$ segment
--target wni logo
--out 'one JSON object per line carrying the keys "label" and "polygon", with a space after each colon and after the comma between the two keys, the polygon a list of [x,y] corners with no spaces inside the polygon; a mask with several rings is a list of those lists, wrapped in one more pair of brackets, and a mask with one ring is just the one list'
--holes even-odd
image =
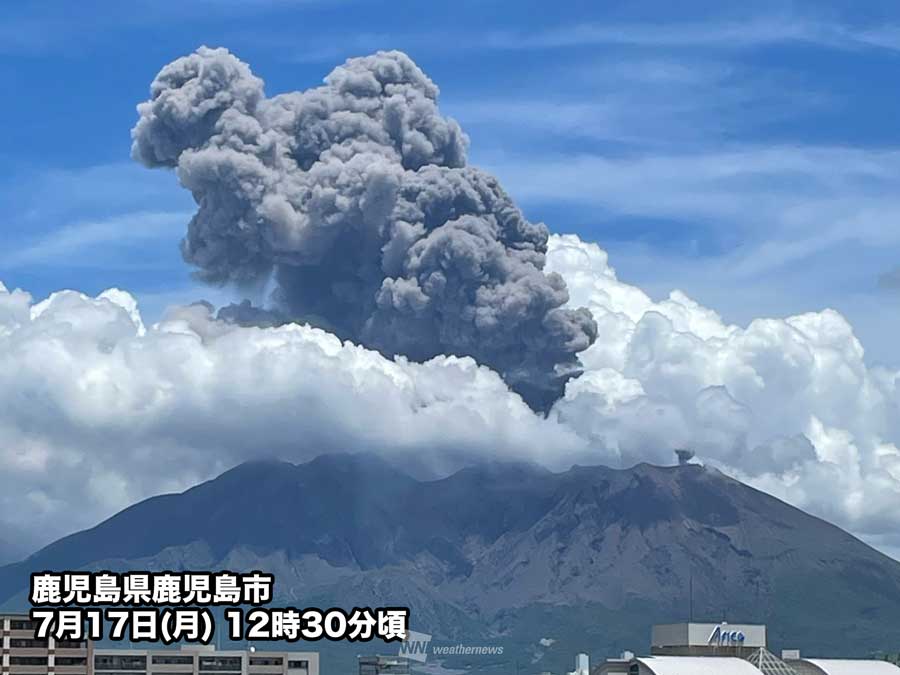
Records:
{"label": "wni logo", "polygon": [[399,656],[415,661],[423,663],[427,661],[429,646],[432,639],[431,635],[408,630],[406,639],[399,644]]}

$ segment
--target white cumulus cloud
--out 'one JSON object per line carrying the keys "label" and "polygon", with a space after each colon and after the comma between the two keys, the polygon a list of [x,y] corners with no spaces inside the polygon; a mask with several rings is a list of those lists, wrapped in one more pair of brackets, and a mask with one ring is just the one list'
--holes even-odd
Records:
{"label": "white cumulus cloud", "polygon": [[836,522],[872,540],[887,541],[900,522],[896,507],[900,500],[900,426],[898,422],[898,372],[866,366],[863,349],[848,321],[832,309],[780,319],[756,319],[745,327],[725,324],[718,315],[677,291],[657,303],[641,291],[618,280],[603,250],[572,235],[552,238],[547,268],[566,278],[573,305],[589,307],[600,327],[597,343],[580,355],[588,371],[568,386],[566,396],[553,410],[559,421],[583,435],[608,463],[627,465],[640,461],[667,462],[673,447],[692,447],[701,459],[790,502]]}
{"label": "white cumulus cloud", "polygon": [[66,290],[36,304],[27,292],[0,290],[0,466],[0,532],[27,512],[31,527],[45,539],[90,525],[137,500],[160,492],[186,488],[244,460],[262,456],[304,460],[325,452],[370,451],[455,467],[475,455],[539,459],[541,452],[584,453],[587,443],[567,427],[535,415],[494,372],[468,358],[438,357],[423,364],[392,360],[314,328],[294,324],[271,329],[245,328],[214,321],[205,304],[176,309],[158,324],[145,328],[133,297],[115,288],[93,298]]}
{"label": "white cumulus cloud", "polygon": [[627,466],[640,461],[672,463],[674,447],[691,447],[700,459],[892,550],[900,521],[900,438],[898,372],[868,367],[850,324],[831,310],[779,319],[759,319],[744,327],[724,323],[718,315],[676,290],[660,302],[618,279],[603,250],[574,236],[553,236],[546,269],[561,274],[568,284],[571,306],[588,306],[599,324],[599,340],[581,355],[585,368],[546,418],[533,413],[496,373],[469,358],[439,357],[420,365],[385,357],[312,327],[244,328],[216,321],[205,304],[175,309],[156,325],[146,325],[132,296],[114,288],[94,298],[66,290],[39,302],[23,291],[0,288],[0,398],[0,533],[25,511],[45,540],[90,525],[143,497],[188,487],[239,462],[265,455],[300,461],[324,452],[369,450],[405,461],[412,457],[448,471],[476,457],[527,458],[561,470],[573,461]]}

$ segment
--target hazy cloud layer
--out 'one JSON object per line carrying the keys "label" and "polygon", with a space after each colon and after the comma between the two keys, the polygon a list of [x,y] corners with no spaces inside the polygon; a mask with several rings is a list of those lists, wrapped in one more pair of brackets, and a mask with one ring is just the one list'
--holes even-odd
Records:
{"label": "hazy cloud layer", "polygon": [[900,267],[895,268],[878,276],[878,284],[881,289],[891,291],[896,291],[900,290]]}
{"label": "hazy cloud layer", "polygon": [[299,321],[307,321],[390,356],[400,353],[420,362],[441,354],[470,355],[493,368],[534,407],[544,410],[561,395],[565,381],[579,370],[575,355],[596,339],[596,327],[586,309],[562,309],[569,297],[561,277],[542,273],[548,234],[546,226],[528,222],[492,176],[466,165],[466,137],[454,120],[441,116],[437,108],[438,87],[404,54],[391,51],[349,60],[328,74],[322,87],[266,98],[261,80],[227,50],[202,48],[165,66],[151,85],[151,99],[138,107],[140,118],[133,131],[133,156],[149,167],[174,167],[183,186],[192,192],[199,208],[181,245],[184,256],[206,281],[259,287],[274,283],[273,301],[278,312]]}
{"label": "hazy cloud layer", "polygon": [[885,546],[897,546],[900,463],[897,372],[867,368],[851,326],[834,311],[755,321],[745,328],[724,324],[717,315],[677,291],[660,303],[617,279],[601,248],[568,235],[551,239],[547,268],[564,276],[575,304],[590,307],[605,338],[582,354],[587,372],[573,380],[546,420],[535,414],[493,372],[468,358],[438,357],[422,365],[384,356],[304,325],[249,329],[214,319],[205,304],[179,309],[155,326],[144,326],[131,295],[113,290],[94,298],[65,291],[37,304],[23,291],[0,293],[0,430],[4,472],[0,478],[0,514],[14,514],[24,504],[48,537],[88,525],[142,497],[187,486],[243,460],[263,454],[298,460],[329,451],[370,450],[399,458],[411,456],[449,470],[476,457],[527,458],[561,469],[573,461],[627,466],[639,461],[670,463],[674,446],[690,446],[706,461]]}

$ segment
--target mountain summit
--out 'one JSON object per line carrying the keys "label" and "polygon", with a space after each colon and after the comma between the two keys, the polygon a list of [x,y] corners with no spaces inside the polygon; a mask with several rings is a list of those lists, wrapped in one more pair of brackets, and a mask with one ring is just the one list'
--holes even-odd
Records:
{"label": "mountain summit", "polygon": [[367,455],[331,455],[299,465],[277,462],[246,463],[183,493],[158,496],[136,504],[95,527],[57,541],[22,562],[0,568],[0,605],[19,608],[26,603],[29,573],[42,570],[101,569],[264,569],[276,575],[276,603],[340,606],[402,604],[412,607],[412,628],[447,639],[489,635],[525,646],[543,659],[542,638],[602,655],[622,648],[645,649],[651,622],[685,620],[692,606],[695,619],[767,622],[772,643],[829,656],[838,644],[855,648],[861,654],[897,645],[892,629],[900,624],[900,565],[842,530],[713,470],[696,465],[660,467],[643,464],[622,471],[594,465],[554,474],[536,465],[494,463],[471,467],[441,480],[417,481],[381,459]]}

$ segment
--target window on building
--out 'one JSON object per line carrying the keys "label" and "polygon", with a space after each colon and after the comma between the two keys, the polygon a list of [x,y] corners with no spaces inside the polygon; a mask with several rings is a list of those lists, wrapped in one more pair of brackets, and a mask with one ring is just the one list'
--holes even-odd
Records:
{"label": "window on building", "polygon": [[85,649],[88,644],[84,641],[75,641],[57,640],[55,643],[55,647],[58,649]]}
{"label": "window on building", "polygon": [[360,661],[359,666],[359,675],[409,675],[410,672],[408,662],[404,659],[389,657],[367,657],[367,661]]}
{"label": "window on building", "polygon": [[288,669],[308,669],[309,664],[308,660],[289,660],[288,665]]}
{"label": "window on building", "polygon": [[10,665],[41,666],[41,665],[46,666],[48,663],[48,659],[46,656],[42,657],[32,656],[10,656],[9,661]]}
{"label": "window on building", "polygon": [[254,666],[279,666],[283,665],[283,658],[279,657],[251,657],[249,660],[249,665]]}
{"label": "window on building", "polygon": [[180,665],[193,665],[193,656],[175,655],[156,655],[152,657],[152,663],[159,665],[171,665],[175,664]]}
{"label": "window on building", "polygon": [[113,670],[142,671],[146,670],[147,660],[145,656],[125,655],[95,655],[94,660],[94,666],[96,670],[102,670],[106,671]]}
{"label": "window on building", "polygon": [[49,647],[49,641],[45,639],[17,638],[10,638],[10,648],[34,648],[45,649]]}
{"label": "window on building", "polygon": [[37,627],[35,622],[28,620],[11,620],[10,625],[10,630],[29,630],[31,631],[36,630]]}
{"label": "window on building", "polygon": [[66,657],[56,656],[54,662],[56,666],[81,666],[86,665],[86,657]]}
{"label": "window on building", "polygon": [[216,672],[240,672],[242,669],[242,657],[208,657],[200,656],[199,671]]}

